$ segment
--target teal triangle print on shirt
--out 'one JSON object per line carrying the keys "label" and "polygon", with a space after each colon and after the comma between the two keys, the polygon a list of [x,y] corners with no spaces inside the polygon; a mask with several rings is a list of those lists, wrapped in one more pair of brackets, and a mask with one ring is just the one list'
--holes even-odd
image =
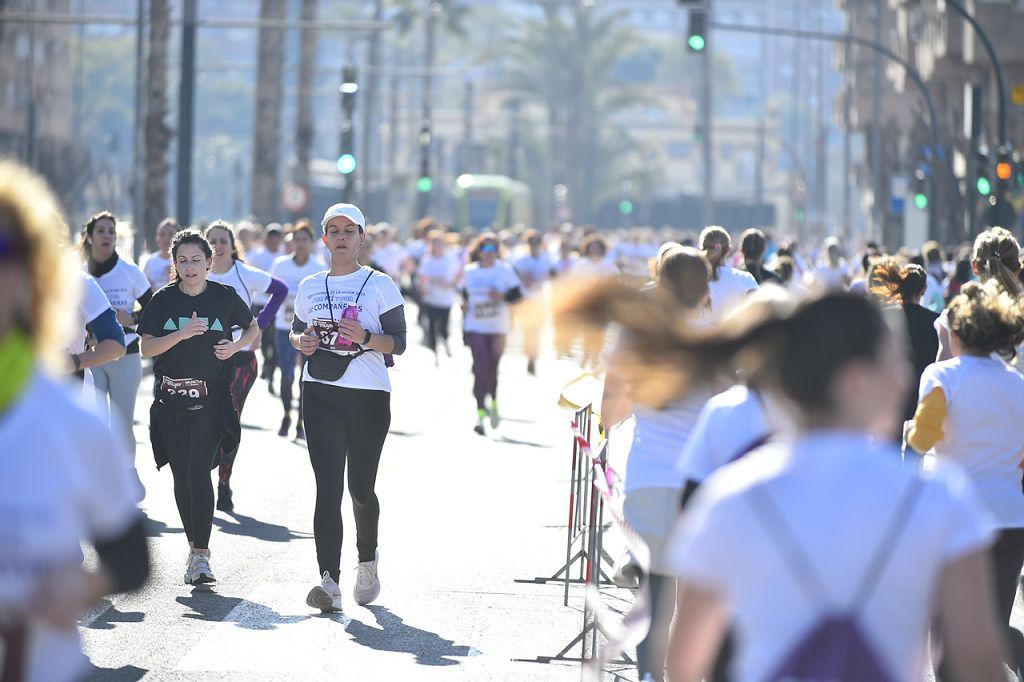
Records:
{"label": "teal triangle print on shirt", "polygon": [[172,319],[168,318],[163,327],[163,330],[176,331],[177,327]]}
{"label": "teal triangle print on shirt", "polygon": [[208,328],[212,331],[225,331],[220,320],[215,318],[213,324]]}

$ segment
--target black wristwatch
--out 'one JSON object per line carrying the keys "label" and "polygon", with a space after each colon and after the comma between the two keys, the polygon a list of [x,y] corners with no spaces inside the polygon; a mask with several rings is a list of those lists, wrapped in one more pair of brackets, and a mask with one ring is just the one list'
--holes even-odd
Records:
{"label": "black wristwatch", "polygon": [[372,334],[369,330],[366,330],[366,334],[364,339],[362,343],[362,345],[366,345],[370,342]]}

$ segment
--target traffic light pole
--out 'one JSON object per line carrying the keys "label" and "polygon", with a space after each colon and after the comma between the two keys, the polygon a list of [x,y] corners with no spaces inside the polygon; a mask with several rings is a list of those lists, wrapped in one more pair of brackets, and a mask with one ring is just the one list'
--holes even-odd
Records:
{"label": "traffic light pole", "polygon": [[192,166],[194,110],[194,92],[195,70],[197,0],[184,0],[183,21],[181,35],[181,69],[179,95],[178,135],[177,156],[177,188],[176,207],[177,217],[181,225],[186,226],[191,224],[192,194]]}
{"label": "traffic light pole", "polygon": [[[939,154],[938,118],[931,92],[918,72],[905,60],[887,48],[872,41],[848,34],[839,34],[768,27],[759,27],[735,24],[711,22],[711,27],[717,30],[783,36],[858,45],[875,51],[902,66],[908,76],[919,88],[926,102],[929,114],[932,145],[936,158]],[[939,240],[935,171],[928,175],[929,194],[931,198],[928,206],[929,238]],[[945,159],[950,178],[955,178],[950,157],[947,153]]]}
{"label": "traffic light pole", "polygon": [[[714,223],[714,165],[712,120],[713,102],[712,69],[713,43],[710,30],[706,30],[704,38],[705,40],[704,49],[701,55],[702,60],[702,80],[701,115],[703,136],[702,141],[702,153],[704,165],[703,188],[703,227],[709,226]],[[709,0],[705,9],[709,28],[713,23],[713,2]]]}

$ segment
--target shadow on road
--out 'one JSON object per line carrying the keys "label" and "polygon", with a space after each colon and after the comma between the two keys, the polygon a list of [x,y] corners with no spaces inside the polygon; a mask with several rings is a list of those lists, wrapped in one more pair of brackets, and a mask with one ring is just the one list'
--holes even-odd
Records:
{"label": "shadow on road", "polygon": [[87,682],[136,682],[143,679],[149,671],[133,666],[129,665],[124,667],[113,669],[93,667],[89,674],[85,678]]}
{"label": "shadow on road", "polygon": [[88,629],[113,629],[117,623],[138,623],[143,621],[145,617],[145,613],[136,611],[128,612],[119,611],[116,607],[110,607],[88,625]]}
{"label": "shadow on road", "polygon": [[461,662],[451,658],[472,656],[474,651],[470,646],[455,646],[453,641],[444,639],[435,633],[405,625],[403,619],[392,613],[387,608],[372,605],[365,608],[372,612],[379,628],[367,625],[353,618],[346,628],[355,643],[380,651],[411,654],[415,656],[417,664],[435,666],[446,666],[457,665]]}
{"label": "shadow on road", "polygon": [[183,618],[216,622],[222,621],[243,599],[234,597],[226,597],[218,594],[208,587],[196,587],[189,596],[180,596],[176,598],[177,602],[191,609],[194,613],[184,613]]}
{"label": "shadow on road", "polygon": [[314,537],[310,534],[294,532],[285,526],[265,522],[233,512],[227,512],[228,520],[220,516],[214,516],[213,523],[223,532],[229,534],[250,537],[270,542],[289,542],[295,539],[308,539]]}
{"label": "shadow on road", "polygon": [[183,528],[179,527],[172,527],[161,521],[150,517],[144,513],[144,523],[147,537],[158,537],[167,534],[179,534],[184,532]]}
{"label": "shadow on road", "polygon": [[545,444],[515,439],[503,435],[497,442],[508,444],[523,446],[534,448],[542,448],[547,447]]}

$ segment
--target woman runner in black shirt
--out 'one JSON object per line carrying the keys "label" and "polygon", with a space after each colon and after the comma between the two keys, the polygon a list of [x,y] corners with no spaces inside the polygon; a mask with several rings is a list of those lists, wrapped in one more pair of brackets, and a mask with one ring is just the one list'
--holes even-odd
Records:
{"label": "woman runner in black shirt", "polygon": [[[209,562],[214,499],[210,470],[215,467],[222,443],[236,447],[240,434],[239,418],[231,402],[230,386],[233,376],[233,364],[228,362],[235,353],[253,343],[260,331],[250,309],[231,287],[206,280],[211,266],[212,250],[206,239],[194,229],[177,233],[172,244],[172,261],[177,275],[172,283],[159,290],[145,309],[138,329],[142,334],[141,348],[143,356],[156,358],[153,366],[155,399],[150,412],[150,435],[158,469],[169,462],[172,470],[175,498],[190,548],[184,580],[186,584],[200,584],[215,581]],[[231,327],[239,327],[245,330],[237,341],[232,341]]]}

